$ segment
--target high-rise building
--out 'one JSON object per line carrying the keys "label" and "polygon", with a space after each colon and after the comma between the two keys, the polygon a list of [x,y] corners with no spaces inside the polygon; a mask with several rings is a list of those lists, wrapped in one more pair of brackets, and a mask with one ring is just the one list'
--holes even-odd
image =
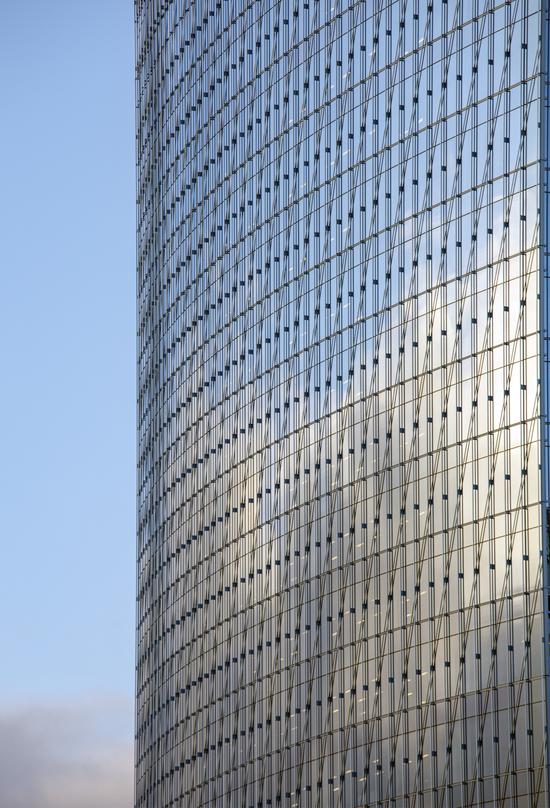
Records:
{"label": "high-rise building", "polygon": [[548,805],[548,417],[548,88],[549,18],[544,0],[136,0],[138,208],[138,542],[136,807],[226,808],[403,806],[541,808]]}

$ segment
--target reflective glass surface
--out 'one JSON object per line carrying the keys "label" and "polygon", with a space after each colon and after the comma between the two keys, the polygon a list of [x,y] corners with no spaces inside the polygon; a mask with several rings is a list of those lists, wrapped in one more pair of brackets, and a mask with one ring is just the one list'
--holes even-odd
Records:
{"label": "reflective glass surface", "polygon": [[540,382],[545,342],[545,251],[541,249],[547,48],[542,3],[535,0],[201,0],[136,0],[138,212],[138,539],[136,806],[358,808],[362,806],[546,806],[546,542],[545,449]]}

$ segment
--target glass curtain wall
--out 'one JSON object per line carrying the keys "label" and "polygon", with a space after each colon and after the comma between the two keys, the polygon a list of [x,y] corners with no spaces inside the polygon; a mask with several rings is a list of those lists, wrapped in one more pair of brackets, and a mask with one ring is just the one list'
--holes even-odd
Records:
{"label": "glass curtain wall", "polygon": [[540,380],[545,329],[540,215],[544,166],[546,15],[537,0],[201,0],[136,0],[138,317],[138,538],[136,806],[358,808],[362,806],[546,806],[546,522]]}

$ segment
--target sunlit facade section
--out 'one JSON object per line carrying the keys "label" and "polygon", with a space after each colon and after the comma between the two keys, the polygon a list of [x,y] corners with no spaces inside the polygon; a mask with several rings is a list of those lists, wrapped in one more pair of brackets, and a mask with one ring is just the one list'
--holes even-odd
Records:
{"label": "sunlit facade section", "polygon": [[547,9],[536,0],[201,0],[136,0],[138,306],[138,535],[136,807],[361,808],[374,806],[547,808],[547,637],[548,628],[546,348],[547,340]]}

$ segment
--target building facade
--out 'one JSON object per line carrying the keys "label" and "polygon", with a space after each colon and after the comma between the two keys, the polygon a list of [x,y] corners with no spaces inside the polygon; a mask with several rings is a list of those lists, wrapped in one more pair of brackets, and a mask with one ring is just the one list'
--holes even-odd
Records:
{"label": "building facade", "polygon": [[138,535],[136,806],[346,808],[365,806],[547,806],[548,601],[547,492],[547,86],[548,14],[540,0],[136,0],[136,60],[138,207]]}

